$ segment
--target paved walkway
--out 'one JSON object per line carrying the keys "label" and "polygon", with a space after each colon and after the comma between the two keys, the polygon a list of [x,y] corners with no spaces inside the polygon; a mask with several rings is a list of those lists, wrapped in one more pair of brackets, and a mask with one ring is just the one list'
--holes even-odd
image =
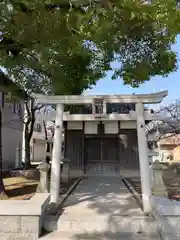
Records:
{"label": "paved walkway", "polygon": [[82,181],[75,190],[73,194],[69,197],[64,206],[64,211],[60,217],[57,224],[58,231],[49,234],[42,238],[42,240],[60,239],[65,240],[121,240],[147,240],[151,239],[156,240],[160,240],[159,235],[155,232],[158,230],[154,228],[156,225],[154,221],[151,217],[145,217],[142,211],[138,206],[135,200],[129,192],[123,182],[119,178],[107,177],[90,177],[82,180]]}

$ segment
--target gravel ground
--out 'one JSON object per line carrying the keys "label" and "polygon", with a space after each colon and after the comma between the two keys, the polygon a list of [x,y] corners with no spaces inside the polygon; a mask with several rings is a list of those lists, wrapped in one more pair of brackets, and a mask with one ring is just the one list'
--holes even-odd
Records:
{"label": "gravel ground", "polygon": [[[170,200],[171,199],[175,200],[180,201],[180,173],[177,173],[175,172],[173,167],[170,167],[166,170],[164,170],[163,175],[163,180],[165,184],[166,188],[168,192],[168,196]],[[141,196],[141,187],[140,178],[138,177],[134,177],[130,178],[127,178],[132,185]]]}

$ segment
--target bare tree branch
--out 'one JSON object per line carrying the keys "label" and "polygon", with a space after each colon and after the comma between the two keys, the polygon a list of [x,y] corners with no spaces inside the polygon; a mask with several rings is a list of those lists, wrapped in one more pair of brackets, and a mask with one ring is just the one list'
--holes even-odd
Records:
{"label": "bare tree branch", "polygon": [[169,104],[168,106],[164,106],[157,112],[155,113],[161,113],[162,115],[162,119],[164,120],[158,121],[151,121],[146,127],[146,131],[148,135],[153,134],[155,135],[155,141],[158,142],[164,139],[173,138],[177,139],[176,140],[176,143],[173,143],[177,146],[180,145],[180,100],[178,99],[173,103]]}
{"label": "bare tree branch", "polygon": [[46,105],[42,104],[41,105],[37,105],[34,107],[34,111],[36,111],[41,109]]}

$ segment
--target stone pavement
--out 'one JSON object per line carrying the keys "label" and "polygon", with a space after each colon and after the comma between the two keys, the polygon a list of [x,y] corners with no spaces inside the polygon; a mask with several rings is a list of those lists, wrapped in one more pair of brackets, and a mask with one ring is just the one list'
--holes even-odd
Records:
{"label": "stone pavement", "polygon": [[144,216],[142,211],[137,204],[136,200],[131,195],[121,179],[113,177],[90,177],[82,180],[73,193],[64,204],[63,211],[61,215],[56,220],[54,216],[49,216],[45,224],[46,229],[53,230],[55,231],[41,238],[43,240],[84,240],[151,240],[149,239],[157,240],[161,239],[158,233],[157,224],[153,218]]}

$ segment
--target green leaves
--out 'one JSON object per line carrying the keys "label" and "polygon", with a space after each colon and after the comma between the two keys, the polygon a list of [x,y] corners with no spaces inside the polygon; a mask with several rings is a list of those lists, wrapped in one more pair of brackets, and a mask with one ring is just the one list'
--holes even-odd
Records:
{"label": "green leaves", "polygon": [[[177,68],[177,58],[175,53],[171,50],[171,46],[175,41],[177,35],[180,31],[180,12],[177,8],[174,0],[155,0],[150,4],[142,4],[144,1],[134,0],[105,0],[97,2],[93,1],[68,1],[64,0],[56,4],[51,0],[47,1],[39,0],[13,0],[9,6],[6,1],[0,4],[0,12],[3,17],[0,20],[2,36],[0,43],[0,49],[1,63],[16,80],[25,87],[37,92],[51,92],[61,94],[81,94],[84,90],[94,84],[101,78],[105,76],[107,70],[112,70],[114,73],[113,78],[122,77],[125,84],[129,84],[135,87],[144,82],[150,80],[152,76],[159,75],[165,76]],[[110,63],[115,60],[119,62],[120,67],[111,69]]]}

